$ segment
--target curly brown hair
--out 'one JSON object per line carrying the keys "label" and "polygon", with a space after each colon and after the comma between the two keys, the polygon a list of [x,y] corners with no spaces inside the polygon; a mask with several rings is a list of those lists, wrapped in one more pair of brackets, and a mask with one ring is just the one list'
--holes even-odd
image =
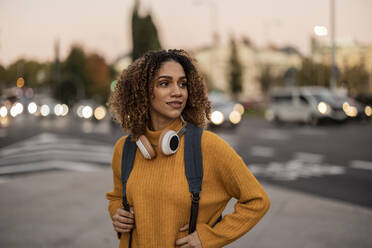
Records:
{"label": "curly brown hair", "polygon": [[116,121],[121,124],[123,130],[130,133],[133,140],[137,140],[139,136],[145,133],[146,126],[150,118],[149,110],[150,108],[150,95],[153,91],[153,81],[155,76],[163,63],[172,60],[179,63],[183,67],[187,80],[188,99],[182,114],[185,120],[201,127],[205,127],[210,118],[211,104],[208,99],[206,87],[202,77],[195,65],[196,63],[194,59],[190,57],[188,53],[183,50],[177,50],[173,49],[169,50],[152,51],[148,52],[136,60],[126,69],[121,74],[107,102],[110,112]]}

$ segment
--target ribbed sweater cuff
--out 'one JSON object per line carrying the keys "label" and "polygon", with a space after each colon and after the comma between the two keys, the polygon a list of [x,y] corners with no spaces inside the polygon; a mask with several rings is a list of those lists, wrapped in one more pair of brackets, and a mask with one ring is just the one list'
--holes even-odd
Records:
{"label": "ribbed sweater cuff", "polygon": [[[213,229],[208,225],[206,224],[197,224],[197,225],[196,229],[200,240],[202,244],[202,248],[218,248],[222,247],[228,243],[228,239],[227,241],[226,238],[221,237],[220,238],[218,234],[214,233]],[[224,240],[225,242],[222,241]]]}

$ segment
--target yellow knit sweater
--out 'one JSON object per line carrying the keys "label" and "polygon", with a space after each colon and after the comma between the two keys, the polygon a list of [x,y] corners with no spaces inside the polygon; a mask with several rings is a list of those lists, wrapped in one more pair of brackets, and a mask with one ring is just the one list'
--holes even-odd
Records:
{"label": "yellow knit sweater", "polygon": [[[200,195],[198,222],[196,229],[203,248],[222,247],[240,237],[252,228],[268,210],[270,203],[267,195],[262,187],[251,173],[239,155],[224,141],[212,132],[204,131],[201,142],[203,162],[203,174],[202,191]],[[158,139],[162,131],[155,131],[147,130],[145,134],[157,152],[157,157],[152,160],[146,160],[137,148],[134,165],[127,184],[128,203],[134,208],[136,225],[133,234],[132,248],[162,248],[175,247],[176,240],[187,235],[187,231],[179,233],[179,229],[189,222],[191,200],[184,168],[184,135],[181,139],[179,151],[171,156],[163,156],[158,149]],[[117,142],[114,149],[112,163],[114,190],[105,194],[109,202],[109,211],[112,218],[117,209],[122,207],[121,161],[122,157],[122,150],[126,137],[122,137]],[[215,227],[211,227],[222,213],[226,205],[231,198],[238,199],[234,213],[226,215]],[[129,233],[121,234],[120,248],[128,248]],[[178,119],[167,128],[177,131],[181,127],[181,123]]]}

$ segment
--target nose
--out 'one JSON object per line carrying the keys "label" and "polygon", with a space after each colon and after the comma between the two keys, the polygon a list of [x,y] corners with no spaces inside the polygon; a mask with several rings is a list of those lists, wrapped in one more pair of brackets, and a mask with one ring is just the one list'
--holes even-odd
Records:
{"label": "nose", "polygon": [[181,96],[182,94],[182,92],[180,86],[179,87],[178,83],[174,83],[172,89],[172,96]]}

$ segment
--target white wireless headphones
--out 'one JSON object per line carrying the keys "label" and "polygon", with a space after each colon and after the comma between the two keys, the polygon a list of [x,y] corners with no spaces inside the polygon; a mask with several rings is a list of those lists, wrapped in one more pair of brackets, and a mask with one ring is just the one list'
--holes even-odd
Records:
{"label": "white wireless headphones", "polygon": [[[179,148],[180,141],[180,137],[183,135],[186,130],[185,126],[184,125],[184,120],[182,116],[180,116],[182,124],[182,127],[176,132],[172,130],[167,129],[162,132],[159,138],[159,149],[161,153],[167,156],[171,155],[177,152]],[[142,154],[146,159],[152,159],[156,157],[156,153],[150,142],[147,138],[147,137],[143,135],[142,134],[136,142],[137,146]]]}

